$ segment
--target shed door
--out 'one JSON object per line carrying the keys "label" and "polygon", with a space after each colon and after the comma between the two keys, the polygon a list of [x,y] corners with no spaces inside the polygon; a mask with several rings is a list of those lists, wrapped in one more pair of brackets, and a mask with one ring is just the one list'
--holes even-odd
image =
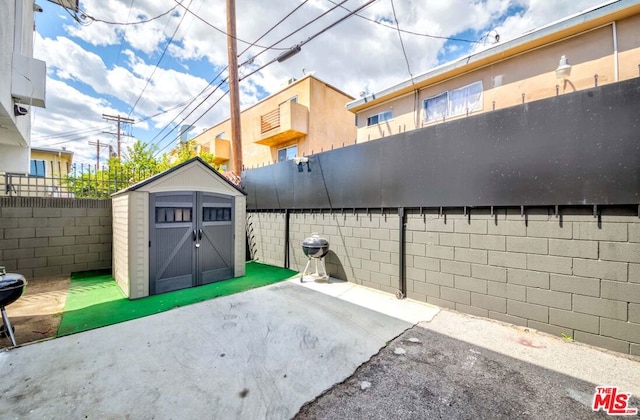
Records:
{"label": "shed door", "polygon": [[193,286],[195,277],[196,254],[194,244],[196,224],[196,195],[192,192],[173,192],[171,193],[162,193],[150,194],[150,258],[149,262],[150,284],[150,294],[157,294]]}
{"label": "shed door", "polygon": [[203,192],[172,192],[150,194],[151,225],[150,230],[150,259],[149,263],[150,281],[150,294],[157,294],[232,278],[234,274],[234,229],[233,216],[234,212],[233,197]]}
{"label": "shed door", "polygon": [[199,238],[200,246],[198,252],[198,262],[199,284],[206,284],[233,277],[233,263],[234,227],[233,218],[234,210],[232,197],[218,195],[210,193],[199,193],[198,206],[200,212],[199,223]]}

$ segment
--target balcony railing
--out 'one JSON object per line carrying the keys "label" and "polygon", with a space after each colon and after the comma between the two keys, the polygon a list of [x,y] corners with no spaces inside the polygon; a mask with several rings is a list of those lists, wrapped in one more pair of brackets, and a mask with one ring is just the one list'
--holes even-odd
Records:
{"label": "balcony railing", "polygon": [[308,132],[308,119],[309,111],[306,106],[290,101],[288,101],[279,105],[279,107],[260,116],[260,138],[255,141],[256,143],[268,146],[275,146],[284,142],[305,136]]}
{"label": "balcony railing", "polygon": [[261,135],[273,129],[280,127],[280,110],[279,108],[261,116]]}

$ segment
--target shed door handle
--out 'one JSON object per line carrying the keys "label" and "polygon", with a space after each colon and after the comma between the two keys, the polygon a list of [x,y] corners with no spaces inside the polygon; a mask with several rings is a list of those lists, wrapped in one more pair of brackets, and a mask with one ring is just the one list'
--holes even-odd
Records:
{"label": "shed door handle", "polygon": [[200,229],[198,231],[198,239],[201,240],[203,235],[203,231],[204,230]]}
{"label": "shed door handle", "polygon": [[196,241],[197,237],[196,231],[195,228],[192,232],[192,237],[193,241]]}

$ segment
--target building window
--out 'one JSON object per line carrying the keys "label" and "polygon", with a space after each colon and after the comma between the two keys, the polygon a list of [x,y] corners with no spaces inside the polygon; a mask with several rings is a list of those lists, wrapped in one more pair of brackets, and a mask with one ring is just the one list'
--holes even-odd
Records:
{"label": "building window", "polygon": [[367,121],[367,125],[369,126],[377,124],[391,119],[392,117],[392,111],[386,111],[381,113],[368,117]]}
{"label": "building window", "polygon": [[46,173],[46,164],[44,160],[31,160],[30,165],[30,176],[39,177],[45,177]]}
{"label": "building window", "polygon": [[163,207],[156,207],[156,223],[174,223],[191,222],[192,214],[192,208]]}
{"label": "building window", "polygon": [[284,148],[278,150],[278,162],[281,162],[295,158],[297,155],[297,145],[296,145]]}
{"label": "building window", "polygon": [[214,137],[217,139],[224,139],[225,137],[225,132],[222,132],[218,134]]}
{"label": "building window", "polygon": [[438,95],[425,99],[423,103],[424,117],[425,122],[441,121],[446,117],[453,117],[465,114],[469,112],[477,111],[482,109],[482,98],[483,86],[482,81],[478,81],[466,86],[450,91],[444,92]]}

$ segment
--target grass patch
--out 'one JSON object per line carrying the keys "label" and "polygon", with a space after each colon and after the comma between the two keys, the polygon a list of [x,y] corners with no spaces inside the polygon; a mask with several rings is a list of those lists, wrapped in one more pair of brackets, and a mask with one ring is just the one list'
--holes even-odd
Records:
{"label": "grass patch", "polygon": [[110,274],[103,272],[82,273],[72,276],[61,321],[57,333],[58,337],[152,315],[178,307],[184,306],[222,296],[226,296],[281,281],[294,276],[296,271],[255,262],[248,262],[246,266],[246,275],[206,285],[171,292],[134,300],[126,298]]}

